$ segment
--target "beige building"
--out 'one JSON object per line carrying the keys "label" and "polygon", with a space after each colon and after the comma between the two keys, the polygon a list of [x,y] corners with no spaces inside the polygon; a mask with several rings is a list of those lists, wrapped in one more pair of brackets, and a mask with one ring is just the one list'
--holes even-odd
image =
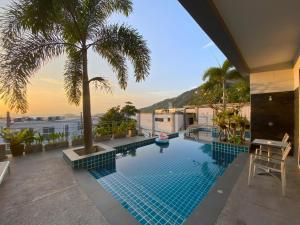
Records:
{"label": "beige building", "polygon": [[[182,108],[158,109],[153,113],[141,113],[137,115],[137,119],[140,129],[148,133],[166,132],[170,133],[175,132],[186,129],[192,125],[196,125],[209,127],[214,125],[212,120],[214,116],[215,112],[211,107],[207,106],[186,106]],[[250,121],[250,108],[250,104],[245,104],[241,109],[241,115],[247,117]]]}

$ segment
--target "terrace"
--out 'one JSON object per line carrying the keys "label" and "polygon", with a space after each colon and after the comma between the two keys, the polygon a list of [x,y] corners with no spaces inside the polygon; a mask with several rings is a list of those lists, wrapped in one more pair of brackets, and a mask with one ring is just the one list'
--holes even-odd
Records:
{"label": "terrace", "polygon": [[[53,151],[42,152],[15,158],[9,157],[11,164],[11,174],[0,189],[2,209],[0,213],[2,224],[88,224],[113,224],[139,224],[102,186],[85,170],[74,170],[63,160],[61,150],[51,150]],[[300,204],[299,192],[300,172],[295,165],[296,161],[292,157],[288,161],[287,172],[288,176],[287,185],[287,197],[280,196],[280,187],[272,177],[256,176],[253,184],[249,189],[247,185],[248,163],[248,154],[240,154],[226,171],[224,175],[218,178],[217,182],[200,205],[194,211],[184,224],[220,224],[224,225],[237,224],[297,224]],[[134,137],[108,141],[104,143],[112,147],[126,145],[136,142],[148,140],[150,138]]]}

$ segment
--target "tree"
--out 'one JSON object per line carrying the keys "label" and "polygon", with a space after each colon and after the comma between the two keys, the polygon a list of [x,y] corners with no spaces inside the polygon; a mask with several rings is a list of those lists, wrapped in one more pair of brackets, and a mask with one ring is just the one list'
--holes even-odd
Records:
{"label": "tree", "polygon": [[66,94],[71,104],[79,105],[82,97],[84,128],[84,138],[85,150],[89,153],[93,151],[92,127],[89,83],[96,83],[101,89],[110,90],[109,82],[102,76],[90,77],[88,73],[88,50],[92,50],[107,60],[116,74],[121,88],[125,89],[127,85],[128,74],[126,62],[127,58],[133,63],[135,78],[137,82],[144,80],[149,73],[150,63],[150,52],[145,41],[135,28],[122,24],[108,24],[109,18],[115,11],[127,16],[132,12],[132,0],[21,0],[13,2],[5,9],[1,19],[2,49],[1,64],[2,73],[0,79],[0,96],[11,108],[23,113],[28,109],[26,94],[27,86],[31,77],[44,63],[53,58],[63,54],[67,57],[64,76]]}
{"label": "tree", "polygon": [[195,92],[189,104],[194,105],[204,105],[209,104],[207,105],[217,104],[221,103],[222,99],[222,90],[220,86],[221,85],[215,84],[212,85],[212,83],[206,82],[199,86],[198,90]]}
{"label": "tree", "polygon": [[130,102],[126,102],[126,105],[121,109],[121,113],[124,114],[125,118],[128,119],[132,116],[134,116],[140,111]]}
{"label": "tree", "polygon": [[120,123],[121,121],[125,119],[124,116],[123,112],[122,114],[121,111],[120,106],[115,106],[117,107],[113,107],[108,110],[100,119],[100,123],[109,123],[116,122]]}
{"label": "tree", "polygon": [[242,75],[239,73],[229,61],[230,60],[225,60],[222,66],[218,67],[212,67],[210,68],[204,73],[203,78],[204,81],[207,80],[207,85],[213,86],[215,85],[219,85],[222,89],[222,96],[223,106],[225,109],[226,105],[226,84],[228,81],[239,80],[243,79]]}
{"label": "tree", "polygon": [[227,92],[228,100],[229,102],[236,103],[245,103],[250,101],[250,89],[249,82],[245,80],[243,80],[241,81],[236,83],[229,87]]}

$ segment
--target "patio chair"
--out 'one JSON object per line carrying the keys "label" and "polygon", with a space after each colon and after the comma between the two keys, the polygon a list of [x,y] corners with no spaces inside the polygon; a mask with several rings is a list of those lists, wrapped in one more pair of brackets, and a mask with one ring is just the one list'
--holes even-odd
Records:
{"label": "patio chair", "polygon": [[250,154],[250,161],[248,179],[248,186],[250,186],[251,178],[254,177],[255,173],[256,173],[256,169],[261,169],[267,172],[268,174],[273,176],[277,178],[273,172],[281,173],[280,174],[281,176],[282,194],[284,197],[286,193],[286,169],[285,171],[286,163],[286,159],[291,149],[291,143],[288,143],[287,147],[285,148],[281,157],[277,157],[258,154]]}
{"label": "patio chair", "polygon": [[[260,145],[260,147],[256,149],[255,153],[258,154],[262,155],[260,154],[264,153],[271,153],[267,150],[269,149],[265,146]],[[272,154],[283,154],[284,148],[280,148],[282,149],[278,148],[272,147]],[[282,139],[283,144],[284,143],[287,143],[289,138],[289,137],[288,133],[285,133]]]}

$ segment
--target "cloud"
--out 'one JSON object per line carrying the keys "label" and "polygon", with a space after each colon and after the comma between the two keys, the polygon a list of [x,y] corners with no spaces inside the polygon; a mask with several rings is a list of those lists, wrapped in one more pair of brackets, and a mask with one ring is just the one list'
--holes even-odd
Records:
{"label": "cloud", "polygon": [[215,45],[214,42],[211,41],[201,47],[203,48],[204,49],[211,47]]}

